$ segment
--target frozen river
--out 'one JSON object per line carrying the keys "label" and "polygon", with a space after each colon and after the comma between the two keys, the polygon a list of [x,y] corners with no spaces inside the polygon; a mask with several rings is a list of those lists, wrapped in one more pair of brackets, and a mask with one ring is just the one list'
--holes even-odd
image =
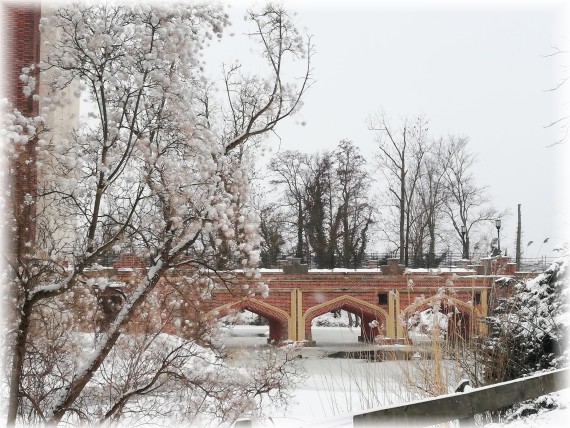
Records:
{"label": "frozen river", "polygon": [[[312,327],[312,336],[319,348],[327,351],[348,346],[353,347],[367,346],[357,341],[360,334],[360,328],[336,327]],[[266,345],[269,328],[268,326],[240,325],[227,328],[225,335],[224,343],[227,347],[256,346]]]}
{"label": "frozen river", "polygon": [[[253,427],[304,428],[352,428],[352,414],[370,409],[413,401],[418,398],[411,391],[410,385],[426,386],[433,377],[433,361],[394,361],[372,362],[360,359],[329,358],[328,355],[339,350],[360,349],[371,346],[357,342],[360,328],[332,327],[312,327],[312,337],[317,343],[317,347],[308,347],[303,349],[299,361],[306,373],[306,379],[298,384],[294,391],[294,398],[287,409],[270,410],[267,415],[272,419],[255,422]],[[226,331],[224,342],[229,349],[240,350],[245,354],[267,346],[268,327],[243,325],[234,327]],[[570,406],[566,405],[560,409],[550,412],[546,412],[529,421],[525,419],[511,425],[491,424],[486,426],[496,428],[506,426],[514,428],[525,428],[531,426],[550,426],[554,428],[565,426],[570,412]],[[451,365],[443,362],[443,379],[449,384],[448,392],[452,392],[459,379],[466,376]],[[570,403],[570,392],[564,396],[565,403]]]}
{"label": "frozen river", "polygon": [[[329,424],[333,418],[336,426],[352,426],[350,414],[361,410],[408,401],[409,395],[402,386],[405,382],[405,373],[402,369],[403,361],[372,362],[360,359],[328,358],[329,354],[342,350],[363,349],[371,345],[358,343],[360,328],[334,327],[312,327],[312,335],[318,346],[301,349],[299,362],[306,372],[306,379],[296,386],[294,399],[288,409],[271,412],[272,421],[267,426],[289,427],[316,426],[325,421]],[[231,327],[225,332],[224,344],[230,351],[240,349],[244,352],[253,352],[257,349],[267,347],[268,327],[244,325]]]}

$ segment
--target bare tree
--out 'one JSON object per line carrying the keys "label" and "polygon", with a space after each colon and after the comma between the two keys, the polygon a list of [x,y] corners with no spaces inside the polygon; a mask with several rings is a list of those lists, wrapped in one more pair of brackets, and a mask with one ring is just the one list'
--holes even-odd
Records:
{"label": "bare tree", "polygon": [[295,256],[306,261],[305,248],[305,196],[309,162],[308,156],[296,151],[285,151],[275,155],[269,166],[270,170],[276,175],[271,181],[271,185],[282,185],[285,189],[284,199],[290,210],[291,210],[292,218],[296,219],[292,222],[295,230],[296,243],[295,248]]}
{"label": "bare tree", "polygon": [[260,210],[260,233],[263,239],[261,246],[261,267],[270,268],[276,266],[279,258],[283,253],[283,248],[286,242],[286,214],[280,210],[276,202],[265,204]]}
{"label": "bare tree", "polygon": [[360,266],[363,261],[364,255],[368,241],[368,230],[373,221],[373,211],[372,206],[369,202],[369,194],[370,178],[366,169],[366,162],[355,145],[350,141],[342,140],[335,152],[336,172],[338,180],[340,212],[342,220],[341,253],[342,266],[346,268],[355,268]]}
{"label": "bare tree", "polygon": [[392,206],[396,208],[398,217],[400,262],[407,265],[409,258],[409,244],[411,229],[414,222],[413,213],[413,205],[417,197],[416,190],[422,171],[421,164],[428,149],[427,144],[427,122],[422,116],[412,121],[405,119],[399,129],[393,128],[383,114],[371,119],[369,125],[369,129],[375,132],[379,149],[378,159],[381,170],[387,180],[389,186],[388,190],[392,201]]}
{"label": "bare tree", "polygon": [[[472,171],[472,167],[475,161],[475,156],[467,150],[468,138],[451,136],[442,155],[448,159],[447,167],[444,172],[445,176],[445,183],[448,195],[445,201],[445,213],[450,220],[454,232],[461,244],[461,248],[467,248],[467,258],[469,258],[471,236],[484,224],[506,214],[501,213],[491,206],[484,187],[477,186]],[[466,233],[462,234],[462,226],[465,226]]]}
{"label": "bare tree", "polygon": [[368,228],[372,224],[373,210],[368,198],[370,180],[364,159],[352,142],[343,139],[334,153],[327,152],[308,155],[297,152],[284,152],[276,154],[269,166],[276,176],[270,183],[284,188],[285,194],[283,202],[289,209],[294,225],[296,237],[296,255],[307,260],[309,251],[313,254],[316,265],[322,268],[331,268],[339,266],[350,267],[359,266],[363,260],[368,238]]}
{"label": "bare tree", "polygon": [[[442,232],[440,225],[443,215],[443,208],[448,195],[445,184],[445,172],[449,160],[444,151],[444,143],[442,138],[432,143],[429,152],[424,158],[417,194],[418,196],[417,213],[415,217],[417,220],[415,226],[416,230],[416,234],[419,238],[419,242],[414,245],[416,253],[423,259],[423,253],[425,252],[425,260],[422,260],[427,268],[437,266],[438,262],[436,255],[436,245]],[[427,248],[425,248],[424,242],[427,238]]]}
{"label": "bare tree", "polygon": [[[256,29],[251,35],[260,42],[262,54],[269,67],[268,76],[245,79],[232,71],[226,74],[227,106],[232,122],[212,126],[212,110],[196,83],[202,80],[199,55],[211,37],[219,37],[228,20],[221,7],[206,3],[161,5],[112,5],[104,3],[65,5],[42,20],[42,29],[57,28],[58,35],[42,68],[50,91],[48,103],[66,103],[59,95],[73,81],[80,81],[82,92],[96,107],[91,120],[74,133],[72,139],[53,138],[37,142],[39,186],[37,200],[31,194],[28,203],[42,208],[44,200],[59,214],[59,222],[41,221],[42,209],[37,210],[38,243],[26,245],[27,251],[6,260],[11,270],[13,309],[9,315],[10,397],[8,407],[8,425],[14,425],[19,411],[25,422],[32,412],[41,421],[52,425],[74,417],[94,419],[80,406],[88,390],[93,387],[124,331],[129,331],[147,303],[161,300],[153,297],[165,275],[182,266],[188,267],[176,292],[194,304],[207,297],[217,282],[208,272],[215,272],[218,245],[226,245],[240,267],[250,271],[259,261],[258,215],[247,209],[249,164],[236,154],[236,149],[274,129],[277,123],[295,112],[310,82],[311,43],[298,33],[285,9],[269,5],[247,16]],[[63,304],[63,317],[75,312],[71,305],[81,288],[93,293],[108,286],[103,274],[91,279],[87,271],[97,268],[97,259],[110,250],[119,252],[127,246],[138,247],[148,266],[132,285],[124,289],[124,301],[104,331],[98,331],[94,347],[77,349],[77,358],[64,370],[58,371],[54,393],[32,397],[25,375],[37,366],[30,359],[36,343],[56,344],[37,326],[51,317],[44,314],[46,308]],[[5,116],[5,135],[14,157],[20,155],[21,142],[37,137],[42,125],[13,112]],[[284,64],[304,57],[306,69],[299,86],[284,83]],[[187,346],[162,356],[155,375],[163,380],[162,366],[174,370],[173,362],[188,354]],[[165,376],[182,387],[210,388],[206,383],[193,383],[180,373]],[[115,405],[99,418],[116,417],[126,403],[124,393],[115,395]],[[49,238],[58,236],[57,229],[73,229],[73,242]],[[81,329],[94,332],[94,324],[84,320],[92,316],[93,309],[81,315]],[[64,338],[73,344],[77,330],[64,329]],[[134,386],[139,391],[155,390],[156,382]],[[225,396],[212,390],[208,396],[217,398],[220,406]],[[259,390],[270,397],[271,385]],[[245,383],[235,387],[255,388]],[[254,383],[264,379],[260,373]],[[252,288],[248,293],[262,291]]]}
{"label": "bare tree", "polygon": [[[249,11],[248,18],[254,23],[256,30],[249,34],[261,43],[261,54],[268,62],[272,71],[272,80],[245,75],[239,72],[239,66],[233,66],[225,71],[225,84],[229,110],[230,137],[226,143],[226,153],[256,136],[272,131],[279,122],[297,111],[301,104],[301,99],[312,83],[311,76],[311,60],[313,49],[310,38],[304,38],[293,24],[291,18],[283,8],[271,6],[259,13]],[[299,86],[284,82],[282,78],[288,56],[305,58],[306,64]]]}

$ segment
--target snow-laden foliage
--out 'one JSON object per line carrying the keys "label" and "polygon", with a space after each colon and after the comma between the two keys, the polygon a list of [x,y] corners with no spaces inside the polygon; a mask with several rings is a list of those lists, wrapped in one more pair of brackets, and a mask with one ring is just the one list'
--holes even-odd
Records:
{"label": "snow-laden foliage", "polygon": [[[19,414],[24,422],[95,421],[118,418],[144,408],[138,398],[149,391],[143,384],[156,374],[152,389],[156,403],[182,399],[187,407],[171,412],[172,418],[203,414],[227,423],[244,413],[257,411],[261,397],[278,400],[290,378],[263,366],[236,378],[227,375],[223,360],[216,360],[215,378],[188,377],[173,360],[193,363],[183,370],[200,371],[203,358],[191,359],[196,345],[210,347],[212,330],[200,304],[221,286],[239,295],[267,295],[267,287],[259,282],[259,215],[248,205],[250,160],[239,148],[260,137],[298,109],[309,82],[311,43],[299,33],[285,9],[271,5],[247,15],[267,66],[265,74],[245,77],[238,67],[221,77],[224,96],[216,98],[203,89],[216,85],[204,77],[202,56],[210,41],[220,37],[229,20],[220,5],[205,2],[152,4],[148,3],[101,3],[69,3],[44,12],[40,27],[47,54],[44,62],[21,70],[26,94],[37,101],[37,76],[48,94],[41,99],[44,117],[26,118],[9,106],[2,132],[11,162],[22,161],[37,175],[37,191],[19,196],[17,176],[11,178],[9,190],[12,200],[8,220],[11,228],[9,314],[7,369],[10,386],[8,420],[11,424]],[[141,264],[127,279],[113,278],[98,264],[103,258],[131,253]],[[73,130],[46,119],[73,110],[73,97],[81,97],[91,108],[89,119]],[[140,384],[129,383],[127,366],[115,372],[108,365],[139,364],[151,349],[161,350],[148,358],[148,376],[139,377]],[[282,74],[291,60],[306,60],[300,84],[288,84]],[[185,339],[183,346],[167,341],[157,348],[140,344],[168,329]],[[233,286],[229,270],[238,267],[251,281],[248,288]],[[76,338],[88,333],[95,336],[94,344],[82,347]],[[144,341],[122,339],[123,335],[144,334]],[[91,391],[106,390],[105,400]],[[206,396],[208,409],[194,407],[203,402]]]}
{"label": "snow-laden foliage", "polygon": [[30,140],[34,138],[41,129],[45,121],[42,116],[37,116],[33,118],[24,117],[16,108],[9,112],[9,104],[7,100],[3,99],[0,105],[2,109],[3,113],[2,117],[3,121],[2,127],[0,130],[0,136],[5,144],[5,155],[11,159],[16,158],[21,154],[22,146],[26,145]]}
{"label": "snow-laden foliage", "polygon": [[[425,295],[421,295],[416,297],[413,304],[416,308],[406,320],[402,313],[399,320],[406,328],[407,333],[409,337],[414,336],[416,340],[423,336],[432,340],[451,339],[455,340],[459,337],[464,338],[464,330],[466,327],[463,323],[461,313],[451,296],[455,296],[456,291],[453,287],[453,281],[449,278],[446,282],[446,287],[440,287],[433,299],[426,299]],[[408,288],[413,289],[413,282],[410,278],[408,281]]]}
{"label": "snow-laden foliage", "polygon": [[[260,352],[252,359],[240,362],[238,367],[225,359],[225,355],[218,350],[201,347],[195,342],[164,334],[123,335],[78,401],[88,420],[98,420],[102,423],[118,421],[129,425],[142,418],[147,422],[163,423],[172,426],[224,426],[243,416],[262,418],[263,406],[287,405],[290,393],[282,385],[292,383],[300,373],[294,364],[293,356],[286,350],[267,350]],[[108,409],[104,415],[101,409]],[[107,403],[115,403],[111,408]]]}
{"label": "snow-laden foliage", "polygon": [[535,278],[517,284],[514,295],[510,298],[502,300],[496,311],[497,315],[491,318],[491,332],[488,351],[491,358],[495,360],[495,364],[490,364],[487,374],[488,381],[495,382],[515,379],[538,371],[566,366],[570,355],[567,348],[570,318],[568,312],[568,257],[562,257],[550,266],[546,271]]}
{"label": "snow-laden foliage", "polygon": [[568,258],[561,258],[556,262],[544,273],[533,280],[521,283],[517,287],[517,310],[510,321],[516,324],[513,334],[518,339],[517,344],[524,358],[520,364],[534,371],[551,368],[561,368],[568,364],[570,354],[567,348],[568,335],[570,324],[568,293]]}
{"label": "snow-laden foliage", "polygon": [[436,331],[439,336],[444,337],[447,331],[448,323],[448,316],[432,308],[430,308],[423,311],[413,313],[408,322],[408,336],[412,333],[425,335],[431,337]]}
{"label": "snow-laden foliage", "polygon": [[[514,294],[508,298],[501,299],[494,316],[489,319],[490,330],[488,340],[483,344],[482,355],[479,359],[484,365],[484,383],[494,383],[517,379],[537,372],[568,366],[570,355],[568,344],[570,320],[568,293],[568,254],[565,248],[565,255],[555,262],[543,273],[532,279],[521,282],[516,285]],[[507,411],[504,417],[509,420],[533,414],[545,409],[557,408],[556,393],[538,399],[520,403]]]}

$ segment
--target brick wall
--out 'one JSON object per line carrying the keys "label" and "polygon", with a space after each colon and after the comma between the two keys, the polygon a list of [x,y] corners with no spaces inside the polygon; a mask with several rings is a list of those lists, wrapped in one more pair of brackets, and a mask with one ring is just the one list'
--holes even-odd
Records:
{"label": "brick wall", "polygon": [[39,22],[41,15],[40,3],[18,3],[3,4],[4,36],[4,49],[7,79],[7,96],[24,115],[37,115],[38,104],[22,94],[23,85],[20,79],[22,68],[38,62],[40,53],[40,41]]}
{"label": "brick wall", "polygon": [[113,269],[134,268],[144,268],[147,266],[142,259],[138,255],[131,253],[125,253],[120,256],[113,264]]}

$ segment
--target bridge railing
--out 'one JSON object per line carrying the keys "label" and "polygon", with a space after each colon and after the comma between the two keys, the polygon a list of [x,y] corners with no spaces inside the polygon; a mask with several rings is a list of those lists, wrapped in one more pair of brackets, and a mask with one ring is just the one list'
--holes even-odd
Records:
{"label": "bridge railing", "polygon": [[[461,253],[445,252],[433,255],[428,259],[428,254],[421,257],[410,258],[407,267],[412,268],[428,268],[441,269],[464,266]],[[518,271],[525,272],[544,272],[558,257],[544,256],[533,258],[522,258],[520,264]],[[363,268],[378,267],[381,265],[386,264],[388,259],[399,258],[398,252],[369,252],[364,255],[362,264],[357,268]],[[313,257],[309,257],[307,263],[310,269],[317,268]],[[479,263],[479,258],[469,260],[468,265],[474,265]],[[353,269],[355,266],[336,266],[339,268]],[[514,262],[514,258],[510,261]]]}
{"label": "bridge railing", "polygon": [[[407,267],[412,268],[429,268],[442,269],[463,266],[464,264],[461,260],[461,253],[445,252],[429,256],[425,255],[410,259]],[[555,257],[544,256],[535,258],[522,258],[519,269],[517,270],[524,272],[544,272],[557,258]],[[379,266],[386,264],[388,259],[398,258],[398,252],[369,252],[364,255],[362,264],[356,268],[379,268]],[[111,267],[122,255],[111,251],[102,255],[97,262],[102,266]],[[144,263],[148,262],[144,249],[135,247],[127,251],[139,256]],[[317,268],[314,257],[309,256],[307,262],[309,269],[313,269]],[[336,266],[339,268],[354,269],[354,266]],[[473,264],[477,264],[477,260],[473,260]]]}
{"label": "bridge railing", "polygon": [[543,256],[539,258],[522,258],[520,264],[519,271],[528,272],[544,272],[551,264],[557,260],[557,257],[551,257]]}

